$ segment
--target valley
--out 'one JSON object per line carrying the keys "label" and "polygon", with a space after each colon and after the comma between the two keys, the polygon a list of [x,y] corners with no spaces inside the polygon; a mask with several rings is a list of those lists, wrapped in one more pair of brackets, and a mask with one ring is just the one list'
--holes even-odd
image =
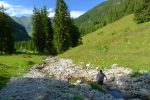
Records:
{"label": "valley", "polygon": [[[15,1],[13,2],[6,0],[0,2],[0,100],[150,100],[150,44],[150,1],[146,0],[100,0],[99,2],[95,1],[77,0],[75,2],[71,0],[56,0],[36,2],[33,0],[30,2],[13,0]],[[90,8],[93,3],[95,5]],[[77,18],[74,16],[80,16]]]}

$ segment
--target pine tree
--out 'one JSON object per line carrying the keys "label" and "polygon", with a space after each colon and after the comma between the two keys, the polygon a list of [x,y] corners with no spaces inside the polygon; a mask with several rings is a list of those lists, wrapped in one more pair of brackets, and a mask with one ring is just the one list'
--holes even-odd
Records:
{"label": "pine tree", "polygon": [[48,14],[45,6],[43,9],[39,10],[38,11],[35,7],[34,9],[32,18],[33,30],[33,40],[36,48],[39,53],[47,53],[51,54],[53,49],[52,41],[53,39],[53,31],[50,18],[49,19]]}
{"label": "pine tree", "polygon": [[73,46],[73,42],[75,39],[73,41],[73,37],[74,33],[72,33],[75,28],[70,17],[70,13],[66,4],[64,1],[65,0],[57,0],[56,3],[56,7],[54,21],[53,25],[54,33],[54,45],[57,52],[57,53],[61,53],[67,50],[71,47]]}
{"label": "pine tree", "polygon": [[38,46],[40,45],[38,45],[39,41],[38,30],[38,16],[37,18],[38,14],[39,11],[35,8],[37,7],[34,7],[32,19],[32,23],[33,29],[32,27],[33,32],[32,35],[33,33],[33,38],[34,44],[38,52],[39,50]]}
{"label": "pine tree", "polygon": [[82,40],[80,34],[78,27],[76,26],[72,18],[72,26],[71,30],[72,28],[71,32],[72,44],[71,45],[72,47],[76,47],[77,45],[82,44]]}
{"label": "pine tree", "polygon": [[70,16],[67,6],[63,0],[57,0],[56,3],[56,7],[54,21],[54,26],[53,24],[54,30],[54,45],[58,53],[64,52],[65,50],[69,49],[70,45],[70,36],[72,36],[68,33],[69,29],[68,31],[68,25],[71,23],[67,23],[68,21],[69,19],[70,21]]}
{"label": "pine tree", "polygon": [[4,7],[2,5],[0,8],[0,52],[3,52],[4,50],[4,41],[3,36],[4,38],[3,34],[4,35],[3,33],[4,29],[3,22],[4,24]]}
{"label": "pine tree", "polygon": [[43,20],[43,22],[42,20],[44,27],[43,31],[44,29],[44,33],[46,37],[46,42],[45,40],[46,44],[45,51],[50,54],[53,54],[53,42],[52,44],[53,38],[53,30],[51,20],[48,16],[48,13],[46,8],[44,5],[43,12],[43,18],[42,16]]}
{"label": "pine tree", "polygon": [[15,51],[14,46],[14,38],[12,34],[11,24],[11,20],[9,16],[5,14],[4,10],[5,12],[5,10],[3,6],[1,7],[0,8],[0,52],[4,52],[6,54],[11,54]]}
{"label": "pine tree", "polygon": [[44,53],[45,45],[45,34],[43,32],[44,27],[43,29],[44,26],[43,25],[41,13],[43,11],[40,11],[35,8],[34,9],[32,18],[33,32],[33,40],[36,48],[39,53]]}

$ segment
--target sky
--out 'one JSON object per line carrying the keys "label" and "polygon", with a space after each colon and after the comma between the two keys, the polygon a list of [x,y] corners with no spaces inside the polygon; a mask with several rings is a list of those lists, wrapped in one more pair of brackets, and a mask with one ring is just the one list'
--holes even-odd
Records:
{"label": "sky", "polygon": [[[49,13],[49,17],[53,17],[54,15],[55,10],[56,0],[0,0],[0,6],[3,5],[7,10],[6,12],[11,16],[31,16],[32,14],[32,13],[34,6],[35,6],[40,9],[41,8],[44,6],[46,6]],[[101,3],[105,1],[106,0],[65,0],[65,2],[66,2],[68,6],[70,11],[71,17],[76,18],[83,14],[90,9]]]}

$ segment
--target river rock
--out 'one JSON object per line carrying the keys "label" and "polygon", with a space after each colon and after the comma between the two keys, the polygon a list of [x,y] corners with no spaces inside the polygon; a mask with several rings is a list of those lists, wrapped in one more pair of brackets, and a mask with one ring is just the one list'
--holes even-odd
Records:
{"label": "river rock", "polygon": [[[36,65],[31,68],[28,73],[23,76],[23,78],[11,78],[10,81],[7,86],[0,90],[0,100],[4,100],[2,99],[8,100],[12,99],[17,100],[73,100],[77,97],[81,98],[85,100],[123,100],[125,99],[121,98],[118,99],[107,93],[103,93],[102,91],[94,90],[92,89],[88,83],[84,83],[82,79],[86,80],[88,82],[94,82],[96,81],[96,77],[99,71],[98,70],[83,68],[84,67],[92,66],[84,63],[80,64],[73,64],[73,63],[71,59],[66,59],[62,58],[60,59],[53,57],[49,57],[45,59],[44,63],[40,65]],[[129,94],[135,95],[139,94],[139,97],[146,97],[150,96],[150,76],[149,74],[145,74],[140,77],[136,78],[129,77],[135,73],[135,71],[131,69],[127,68],[121,67],[120,68],[118,64],[113,64],[111,68],[109,69],[105,69],[104,72],[106,75],[108,79],[104,81],[104,82],[109,89],[116,89]],[[73,78],[71,79],[77,79],[76,85],[67,80],[69,79]]]}

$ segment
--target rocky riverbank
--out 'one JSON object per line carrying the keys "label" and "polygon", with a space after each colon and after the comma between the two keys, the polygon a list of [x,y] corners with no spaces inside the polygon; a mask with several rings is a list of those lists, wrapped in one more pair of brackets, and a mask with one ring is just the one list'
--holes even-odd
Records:
{"label": "rocky riverbank", "polygon": [[[91,65],[92,64],[83,64],[85,63],[77,64],[73,64],[71,59],[59,59],[52,57],[48,57],[44,62],[42,65],[36,65],[32,67],[26,75],[25,74],[23,78],[11,78],[10,81],[7,86],[3,88],[0,92],[0,100],[13,100],[11,99],[18,100],[124,100],[124,98],[116,98],[108,93],[101,91],[95,90],[90,86],[88,82],[95,82],[96,80],[96,76],[98,72],[96,69],[90,69]],[[104,72],[107,76],[108,78],[109,79],[105,81],[105,83],[111,90],[116,89],[131,95],[134,99],[135,100],[145,100],[149,98],[150,94],[150,74],[143,74],[139,76],[141,77],[133,77],[136,73],[135,71],[127,68],[120,67],[116,64],[115,64],[109,69],[105,69]]]}

